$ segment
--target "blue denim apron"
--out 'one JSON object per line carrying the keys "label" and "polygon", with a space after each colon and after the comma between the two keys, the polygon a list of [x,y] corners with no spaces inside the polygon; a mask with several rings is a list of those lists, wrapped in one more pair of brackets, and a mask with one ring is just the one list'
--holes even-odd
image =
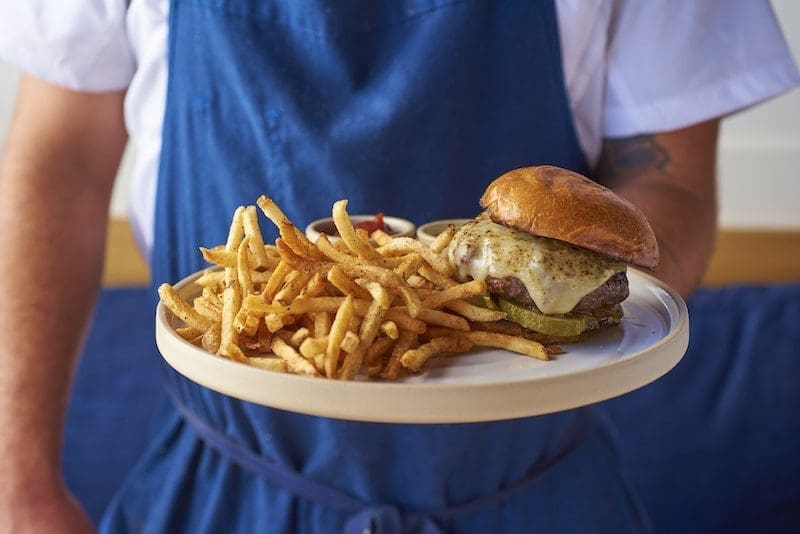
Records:
{"label": "blue denim apron", "polygon": [[[170,13],[169,80],[158,190],[152,272],[154,282],[176,281],[203,266],[197,246],[224,243],[231,212],[265,193],[273,197],[299,226],[329,214],[333,200],[349,197],[351,212],[384,212],[422,222],[433,219],[475,215],[482,190],[492,178],[514,167],[548,162],[586,173],[586,164],[575,136],[564,85],[553,1],[408,0],[385,2],[358,0],[172,0]],[[586,410],[486,424],[402,425],[350,422],[291,413],[246,403],[216,393],[169,373],[172,402],[164,404],[151,446],[111,505],[102,527],[105,531],[190,532],[621,532],[646,530],[647,523],[625,483],[605,422]],[[276,232],[265,225],[265,239]]]}

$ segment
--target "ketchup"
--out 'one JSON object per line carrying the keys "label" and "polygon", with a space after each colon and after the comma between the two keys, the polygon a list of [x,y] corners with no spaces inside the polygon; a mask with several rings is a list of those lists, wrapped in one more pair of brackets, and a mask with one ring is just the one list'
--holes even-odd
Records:
{"label": "ketchup", "polygon": [[366,230],[370,234],[377,230],[381,230],[387,233],[392,234],[393,232],[391,228],[384,223],[384,217],[382,212],[378,212],[373,219],[364,221],[354,224],[354,228],[360,228]]}

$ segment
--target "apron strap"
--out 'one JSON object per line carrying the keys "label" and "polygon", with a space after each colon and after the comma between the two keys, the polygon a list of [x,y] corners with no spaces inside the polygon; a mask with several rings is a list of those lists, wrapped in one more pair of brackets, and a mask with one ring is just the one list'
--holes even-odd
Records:
{"label": "apron strap", "polygon": [[500,490],[463,503],[425,512],[403,510],[393,505],[365,503],[347,494],[318,482],[255,452],[233,440],[213,427],[184,403],[171,382],[167,381],[167,393],[183,418],[197,433],[204,443],[233,462],[266,480],[282,487],[297,496],[349,514],[343,529],[343,534],[440,534],[444,532],[439,522],[477,513],[490,508],[510,498],[528,487],[577,448],[587,434],[594,415],[592,409],[584,409],[580,411],[571,425],[563,434],[552,451],[536,464],[519,480]]}

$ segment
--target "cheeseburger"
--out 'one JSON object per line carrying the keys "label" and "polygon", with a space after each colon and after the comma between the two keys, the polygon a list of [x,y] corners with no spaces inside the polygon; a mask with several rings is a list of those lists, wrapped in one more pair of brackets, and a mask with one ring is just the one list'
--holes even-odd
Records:
{"label": "cheeseburger", "polygon": [[622,315],[620,304],[629,294],[626,267],[630,264],[653,270],[658,263],[658,247],[653,231],[643,214],[633,205],[606,188],[579,174],[554,166],[539,166],[513,170],[499,177],[489,185],[480,200],[484,212],[458,230],[449,246],[448,255],[461,280],[472,278],[486,281],[491,297],[484,304],[507,312],[507,320],[556,340],[568,341],[620,322]]}

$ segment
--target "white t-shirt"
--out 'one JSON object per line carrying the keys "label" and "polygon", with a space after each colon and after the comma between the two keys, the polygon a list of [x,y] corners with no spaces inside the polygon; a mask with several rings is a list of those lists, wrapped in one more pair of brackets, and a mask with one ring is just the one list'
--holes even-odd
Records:
{"label": "white t-shirt", "polygon": [[[603,138],[673,130],[716,117],[726,115],[797,86],[800,78],[768,0],[556,0],[566,87],[581,146],[591,164],[597,161]],[[25,72],[49,82],[76,90],[98,92],[126,88],[125,121],[136,152],[130,210],[133,226],[146,252],[152,247],[156,183],[166,96],[167,66],[168,0],[0,0],[0,57]]]}

